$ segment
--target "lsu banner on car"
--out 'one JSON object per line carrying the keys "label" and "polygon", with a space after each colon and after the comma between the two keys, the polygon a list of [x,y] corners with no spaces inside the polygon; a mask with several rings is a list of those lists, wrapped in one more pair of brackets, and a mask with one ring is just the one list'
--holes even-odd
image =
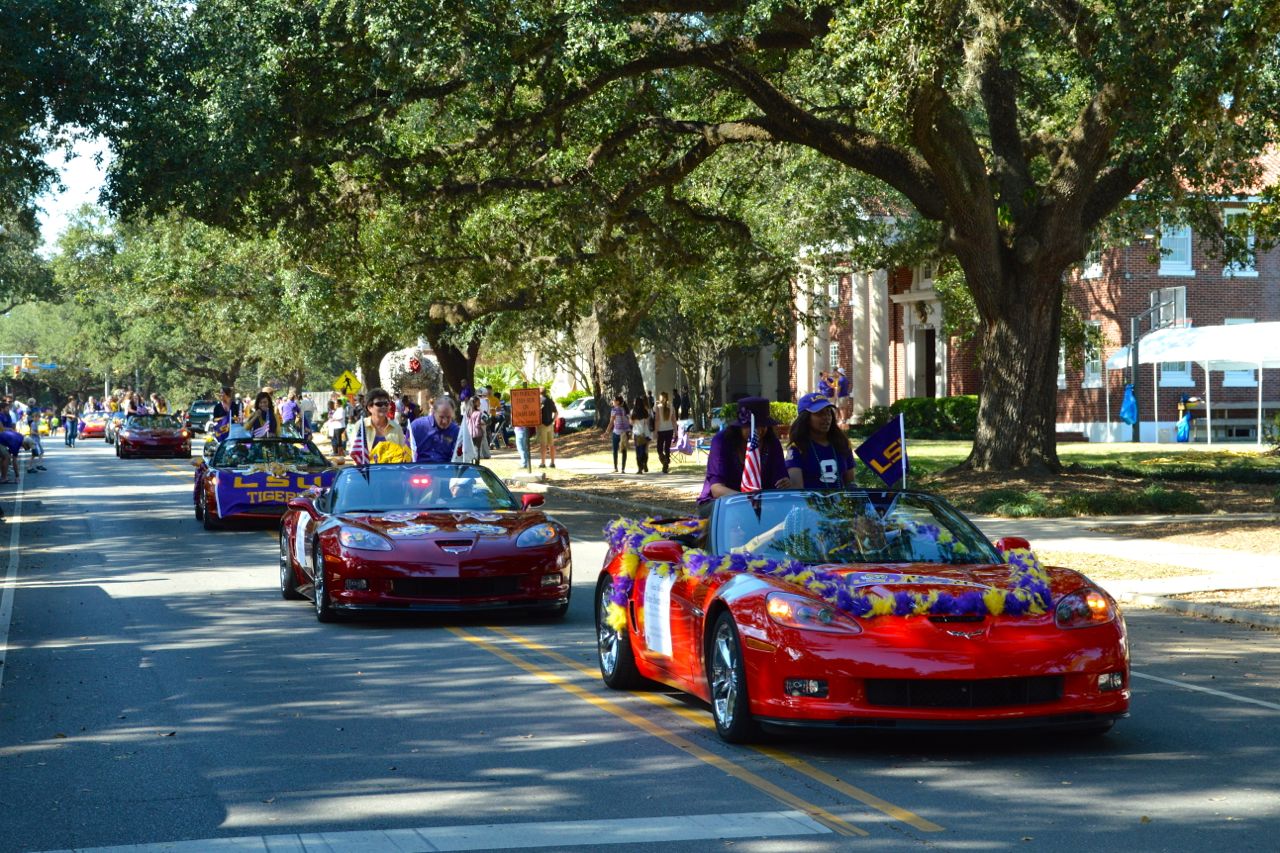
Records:
{"label": "lsu banner on car", "polygon": [[269,513],[283,508],[288,501],[314,487],[328,487],[333,481],[337,471],[331,470],[318,473],[296,472],[287,471],[279,474],[264,471],[254,472],[237,472],[233,470],[218,471],[215,491],[219,516],[224,517],[237,514]]}

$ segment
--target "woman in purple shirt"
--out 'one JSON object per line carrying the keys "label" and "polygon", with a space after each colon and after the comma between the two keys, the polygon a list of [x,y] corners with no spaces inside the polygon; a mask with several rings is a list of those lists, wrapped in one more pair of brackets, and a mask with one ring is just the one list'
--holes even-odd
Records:
{"label": "woman in purple shirt", "polygon": [[753,414],[761,459],[761,480],[764,489],[782,489],[790,486],[782,445],[773,429],[777,422],[769,415],[769,401],[761,397],[747,397],[738,401],[738,416],[736,425],[728,425],[713,438],[709,454],[706,479],[698,503],[700,515],[709,515],[714,499],[740,492],[749,432]]}
{"label": "woman in purple shirt", "polygon": [[856,471],[853,453],[847,437],[836,423],[836,408],[829,398],[819,393],[810,393],[801,398],[798,404],[799,414],[790,431],[790,442],[786,465],[792,487],[824,491],[835,491],[853,483]]}

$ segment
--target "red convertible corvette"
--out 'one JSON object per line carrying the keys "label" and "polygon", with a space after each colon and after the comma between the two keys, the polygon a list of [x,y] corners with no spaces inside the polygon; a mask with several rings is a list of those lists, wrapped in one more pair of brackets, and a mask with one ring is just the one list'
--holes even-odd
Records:
{"label": "red convertible corvette", "polygon": [[190,457],[190,434],[175,415],[130,415],[120,424],[115,443],[117,457],[122,458],[141,456],[159,456]]}
{"label": "red convertible corvette", "polygon": [[708,520],[616,521],[608,527],[610,549],[595,592],[599,664],[605,684],[621,690],[653,679],[709,701],[718,733],[730,743],[751,740],[764,727],[816,726],[849,729],[930,729],[1053,728],[1102,733],[1129,711],[1129,659],[1125,623],[1114,600],[1079,572],[1040,567],[1025,540],[1010,538],[992,544],[962,515],[939,498],[921,492],[776,492],[720,498]]}
{"label": "red convertible corvette", "polygon": [[536,509],[543,497],[529,494],[517,500],[493,473],[477,465],[405,463],[342,468],[329,489],[291,501],[280,526],[280,589],[284,599],[312,598],[317,619],[328,623],[344,613],[363,611],[427,611],[519,608],[563,616],[569,606],[572,572],[568,530]]}

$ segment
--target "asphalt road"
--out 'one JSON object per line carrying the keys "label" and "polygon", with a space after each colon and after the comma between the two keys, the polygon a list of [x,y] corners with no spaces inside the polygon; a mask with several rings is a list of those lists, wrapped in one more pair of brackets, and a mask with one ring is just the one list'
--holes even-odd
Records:
{"label": "asphalt road", "polygon": [[8,563],[12,624],[0,606],[0,653],[0,852],[156,844],[155,850],[222,850],[219,839],[244,839],[234,849],[542,849],[806,851],[851,850],[1280,850],[1280,634],[1148,612],[1129,613],[1136,676],[1132,716],[1106,737],[812,737],[779,739],[758,748],[727,747],[716,738],[705,706],[664,692],[624,694],[606,690],[596,675],[590,594],[603,552],[599,528],[611,515],[572,500],[548,505],[574,534],[575,597],[563,623],[528,617],[420,618],[319,625],[306,604],[279,599],[275,542],[270,527],[205,533],[190,512],[191,468],[183,461],[119,461],[98,441],[67,452],[54,440],[48,473],[29,475],[16,509],[17,486],[0,486],[0,503],[11,518],[0,537],[20,542]]}

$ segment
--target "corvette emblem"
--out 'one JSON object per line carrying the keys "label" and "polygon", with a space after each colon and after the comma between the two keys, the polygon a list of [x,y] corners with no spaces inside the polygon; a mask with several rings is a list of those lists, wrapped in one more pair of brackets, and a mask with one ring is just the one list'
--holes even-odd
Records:
{"label": "corvette emblem", "polygon": [[945,632],[949,635],[960,638],[971,639],[981,636],[984,632],[983,630],[969,631],[948,630]]}

